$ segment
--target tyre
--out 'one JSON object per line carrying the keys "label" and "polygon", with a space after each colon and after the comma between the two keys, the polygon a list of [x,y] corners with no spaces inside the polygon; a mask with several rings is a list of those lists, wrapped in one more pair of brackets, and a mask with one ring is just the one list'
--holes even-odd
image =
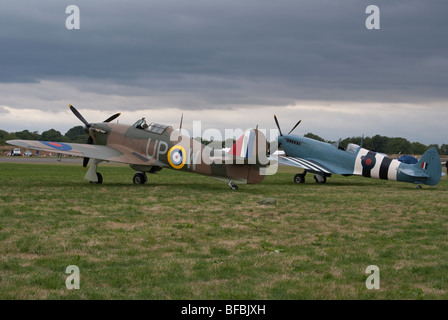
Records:
{"label": "tyre", "polygon": [[96,172],[97,177],[98,181],[97,182],[91,181],[89,182],[92,184],[102,184],[103,180],[103,179],[102,175],[98,172]]}
{"label": "tyre", "polygon": [[133,183],[136,184],[144,184],[146,181],[146,177],[144,173],[139,172],[135,174],[133,178]]}
{"label": "tyre", "polygon": [[298,184],[304,183],[305,182],[305,178],[303,174],[296,174],[294,177],[294,182]]}

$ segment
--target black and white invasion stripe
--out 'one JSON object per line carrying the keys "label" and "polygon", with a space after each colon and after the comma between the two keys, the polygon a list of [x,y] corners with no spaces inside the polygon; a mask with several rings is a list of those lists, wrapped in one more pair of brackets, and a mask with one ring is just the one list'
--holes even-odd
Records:
{"label": "black and white invasion stripe", "polygon": [[329,174],[333,174],[330,170],[316,162],[312,160],[308,160],[300,158],[279,156],[281,157],[279,157],[281,163],[283,163],[289,165],[296,166],[310,171],[317,172],[321,172]]}

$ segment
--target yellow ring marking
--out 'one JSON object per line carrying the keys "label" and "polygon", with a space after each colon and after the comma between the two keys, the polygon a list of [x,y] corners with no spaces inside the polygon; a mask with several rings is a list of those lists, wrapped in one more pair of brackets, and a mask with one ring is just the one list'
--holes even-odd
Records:
{"label": "yellow ring marking", "polygon": [[[185,149],[181,146],[179,145],[175,145],[169,150],[168,155],[168,161],[171,166],[175,169],[181,169],[184,165],[186,161],[186,153]],[[171,157],[172,152],[178,150],[182,153],[182,161],[181,163],[177,165],[172,162]]]}

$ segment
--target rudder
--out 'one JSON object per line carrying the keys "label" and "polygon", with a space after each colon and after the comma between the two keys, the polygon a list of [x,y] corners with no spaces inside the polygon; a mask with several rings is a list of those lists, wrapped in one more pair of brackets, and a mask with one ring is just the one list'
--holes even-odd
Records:
{"label": "rudder", "polygon": [[415,166],[423,170],[429,176],[424,184],[431,185],[436,185],[440,182],[442,175],[442,169],[440,157],[437,151],[434,147],[432,147],[426,151],[420,159],[414,166]]}
{"label": "rudder", "polygon": [[267,166],[269,162],[267,154],[267,143],[266,136],[258,128],[256,129],[246,131],[235,143],[227,153],[241,160],[245,160],[241,164],[247,165],[248,172],[247,179],[248,184],[258,183],[263,181],[265,175],[263,169]]}

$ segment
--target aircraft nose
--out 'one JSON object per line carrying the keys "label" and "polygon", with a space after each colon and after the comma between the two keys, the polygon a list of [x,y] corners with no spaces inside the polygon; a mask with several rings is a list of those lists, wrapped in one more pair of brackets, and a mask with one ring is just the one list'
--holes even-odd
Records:
{"label": "aircraft nose", "polygon": [[284,137],[283,136],[279,136],[278,139],[278,145],[281,145],[283,143],[284,139]]}

